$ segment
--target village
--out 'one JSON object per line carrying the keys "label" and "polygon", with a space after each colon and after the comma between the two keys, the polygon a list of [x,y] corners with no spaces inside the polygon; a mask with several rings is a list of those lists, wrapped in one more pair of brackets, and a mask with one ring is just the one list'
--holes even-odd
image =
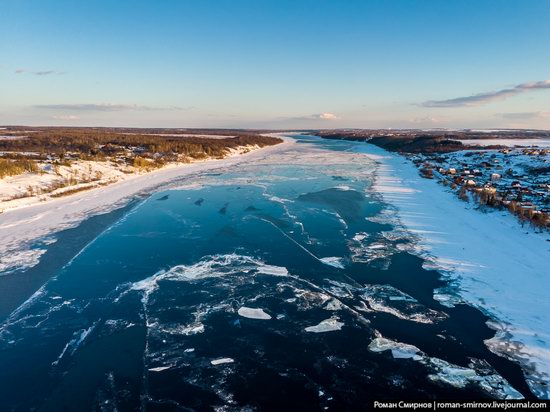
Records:
{"label": "village", "polygon": [[543,230],[550,228],[550,149],[534,147],[527,148],[511,147],[495,150],[464,150],[442,154],[411,154],[407,155],[419,169],[421,176],[430,179],[436,179],[442,184],[450,188],[462,200],[476,203],[480,209],[493,208],[507,210],[518,217],[522,223],[527,223],[538,229]]}

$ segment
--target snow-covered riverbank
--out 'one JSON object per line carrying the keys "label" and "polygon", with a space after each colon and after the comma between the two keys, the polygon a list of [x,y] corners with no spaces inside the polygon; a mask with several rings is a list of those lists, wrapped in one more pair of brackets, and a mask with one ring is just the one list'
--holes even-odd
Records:
{"label": "snow-covered riverbank", "polygon": [[[210,158],[188,162],[177,162],[169,163],[158,169],[150,169],[129,165],[112,160],[97,161],[93,160],[81,160],[73,161],[66,165],[53,165],[49,163],[38,163],[40,171],[23,173],[18,175],[5,177],[0,180],[0,213],[49,201],[56,198],[66,196],[87,190],[93,190],[116,183],[128,180],[132,180],[141,175],[162,171],[168,169],[181,169],[192,164],[210,162],[220,159]],[[225,159],[236,157],[261,148],[256,145],[249,145],[228,149]]]}
{"label": "snow-covered riverbank", "polygon": [[365,144],[361,150],[378,162],[377,183],[373,189],[380,193],[384,201],[396,207],[397,213],[387,216],[388,220],[397,220],[418,238],[419,252],[450,278],[457,289],[450,291],[442,291],[435,298],[448,305],[459,299],[480,308],[495,320],[490,324],[497,332],[497,336],[486,343],[492,351],[521,362],[530,386],[537,396],[550,398],[550,300],[548,294],[550,281],[550,234],[535,233],[531,228],[523,228],[510,213],[496,211],[484,213],[474,209],[474,205],[463,202],[434,181],[420,177],[417,168],[402,156],[388,152],[373,145]]}
{"label": "snow-covered riverbank", "polygon": [[242,162],[249,162],[265,157],[272,153],[286,149],[295,140],[276,135],[284,139],[283,143],[274,146],[270,146],[225,158],[220,160],[210,160],[188,164],[174,165],[143,174],[135,174],[110,185],[76,193],[68,196],[53,198],[28,205],[22,204],[15,208],[0,214],[0,276],[4,273],[18,268],[32,266],[38,262],[41,255],[45,250],[38,248],[29,248],[33,241],[54,232],[76,225],[88,216],[106,212],[123,205],[134,195],[151,190],[158,186],[175,179],[190,176],[195,173],[232,166]]}

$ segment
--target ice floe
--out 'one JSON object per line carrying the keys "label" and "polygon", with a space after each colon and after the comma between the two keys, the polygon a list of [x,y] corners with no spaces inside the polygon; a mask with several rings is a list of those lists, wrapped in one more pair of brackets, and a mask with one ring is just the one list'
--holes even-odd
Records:
{"label": "ice floe", "polygon": [[62,359],[66,356],[72,356],[91,333],[95,329],[97,322],[88,328],[79,330],[74,333],[70,341],[67,343],[58,357],[52,364],[52,366],[58,365]]}
{"label": "ice floe", "polygon": [[320,258],[319,260],[323,263],[330,266],[341,269],[344,269],[343,258],[339,257],[326,257],[324,258]]}
{"label": "ice floe", "polygon": [[41,257],[46,251],[46,249],[27,249],[29,250],[14,251],[12,250],[5,253],[0,256],[0,276],[5,275],[17,270],[27,269],[37,265],[39,262]]}
{"label": "ice floe", "polygon": [[443,320],[448,316],[445,313],[436,311],[425,306],[419,303],[412,297],[389,285],[368,285],[361,296],[367,304],[368,308],[374,311],[387,313],[402,319],[409,320],[415,322],[429,324]]}
{"label": "ice floe", "polygon": [[170,369],[173,367],[171,366],[164,366],[160,367],[156,367],[147,369],[152,372],[159,372]]}
{"label": "ice floe", "polygon": [[287,276],[289,273],[287,269],[287,268],[279,266],[270,265],[264,264],[260,264],[257,268],[258,273],[263,274],[277,276]]}
{"label": "ice floe", "polygon": [[378,338],[373,339],[369,345],[368,349],[373,352],[383,352],[389,350],[391,351],[393,357],[397,359],[408,359],[419,360],[423,358],[417,354],[421,351],[417,347],[407,344],[398,342],[381,337],[376,337]]}
{"label": "ice floe", "polygon": [[458,366],[438,358],[430,357],[413,345],[407,344],[384,338],[377,331],[377,337],[370,342],[368,349],[372,352],[380,352],[391,351],[392,357],[396,359],[410,359],[418,362],[424,365],[429,371],[428,378],[435,382],[459,388],[463,388],[469,385],[475,385],[489,394],[500,399],[521,399],[524,397],[516,390],[487,363],[479,360],[471,360],[469,367]]}
{"label": "ice floe", "polygon": [[292,203],[293,201],[289,199],[286,199],[275,196],[269,196],[268,198],[270,201],[283,204],[288,203]]}
{"label": "ice floe", "polygon": [[469,385],[476,385],[491,395],[501,399],[521,399],[524,397],[516,390],[503,378],[487,364],[481,369],[476,368],[476,363],[471,363],[472,368],[468,368],[455,365],[438,358],[429,358],[425,356],[420,360],[435,371],[428,376],[433,382],[438,382],[459,388],[463,388]]}
{"label": "ice floe", "polygon": [[339,300],[335,299],[331,299],[324,307],[325,310],[333,311],[337,311],[342,309],[343,307],[342,303]]}
{"label": "ice floe", "polygon": [[211,359],[211,364],[215,366],[218,365],[232,363],[234,362],[234,359],[226,357],[224,358],[220,358],[212,360]]}
{"label": "ice floe", "polygon": [[269,320],[273,318],[262,309],[260,308],[251,308],[243,306],[243,307],[239,308],[238,310],[238,314],[243,317],[253,319],[265,320]]}
{"label": "ice floe", "polygon": [[197,263],[190,265],[177,265],[166,271],[161,271],[150,277],[132,284],[130,288],[132,290],[141,291],[147,294],[154,292],[158,287],[158,283],[162,281],[193,281],[213,277],[220,277],[233,274],[245,272],[260,273],[265,275],[284,276],[288,274],[287,269],[283,267],[268,265],[259,260],[249,256],[234,254],[227,254],[223,255],[206,256]]}
{"label": "ice floe", "polygon": [[351,252],[351,261],[359,263],[367,263],[374,267],[384,270],[388,269],[391,262],[392,255],[399,251],[398,247],[399,245],[383,236],[379,235],[372,235],[366,236],[359,234],[353,237],[348,243],[348,246]]}
{"label": "ice floe", "polygon": [[318,324],[313,326],[306,327],[305,330],[307,332],[317,333],[321,333],[340,330],[345,323],[339,321],[337,317],[332,317],[322,321]]}
{"label": "ice floe", "polygon": [[[197,334],[205,332],[205,326],[200,322],[196,322],[188,325],[180,325],[172,327],[164,327],[160,329],[163,332],[171,334],[184,335],[188,336]],[[157,325],[156,323],[150,325]]]}
{"label": "ice floe", "polygon": [[290,289],[295,297],[286,299],[286,302],[296,304],[298,310],[308,310],[314,307],[318,307],[323,305],[331,299],[330,295],[321,291],[305,289],[296,285],[293,283],[286,282],[278,285],[277,289],[280,294],[286,289]]}

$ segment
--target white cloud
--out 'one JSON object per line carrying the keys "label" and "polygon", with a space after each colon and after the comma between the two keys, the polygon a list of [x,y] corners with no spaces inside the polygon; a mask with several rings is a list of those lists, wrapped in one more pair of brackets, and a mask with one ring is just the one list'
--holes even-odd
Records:
{"label": "white cloud", "polygon": [[80,118],[79,116],[73,115],[54,115],[50,117],[55,120],[79,120]]}
{"label": "white cloud", "polygon": [[342,118],[332,113],[326,112],[323,113],[303,116],[293,118],[293,119],[298,120],[313,120],[330,121],[339,120]]}
{"label": "white cloud", "polygon": [[17,74],[22,74],[27,73],[39,76],[44,76],[57,74],[55,75],[61,75],[65,74],[65,72],[52,70],[43,70],[33,71],[20,68],[20,69],[15,70],[16,75]]}
{"label": "white cloud", "polygon": [[319,115],[319,119],[324,120],[337,120],[341,118],[332,113],[331,113],[326,112]]}
{"label": "white cloud", "polygon": [[410,123],[417,124],[437,124],[444,123],[448,121],[447,119],[434,117],[430,116],[425,116],[423,117],[416,117],[409,120]]}
{"label": "white cloud", "polygon": [[494,101],[500,101],[516,95],[536,90],[545,89],[550,89],[550,80],[545,80],[541,81],[520,84],[508,89],[502,89],[497,91],[477,94],[470,96],[461,97],[444,100],[427,101],[421,104],[425,107],[438,107],[442,108],[449,107],[467,107],[478,106],[490,103]]}
{"label": "white cloud", "polygon": [[501,117],[508,119],[531,119],[550,118],[550,112],[544,111],[539,111],[537,112],[527,112],[505,113],[501,113],[497,115]]}
{"label": "white cloud", "polygon": [[100,104],[57,104],[35,105],[34,107],[39,109],[62,110],[92,111],[142,111],[165,110],[172,110],[176,111],[181,110],[190,110],[195,108],[193,107],[179,107],[175,106],[163,107],[155,107],[142,105],[130,104],[98,103]]}

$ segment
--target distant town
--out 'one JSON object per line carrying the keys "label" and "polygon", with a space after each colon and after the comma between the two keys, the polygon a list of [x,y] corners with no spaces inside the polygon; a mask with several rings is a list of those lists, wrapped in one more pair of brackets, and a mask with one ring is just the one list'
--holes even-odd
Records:
{"label": "distant town", "polygon": [[412,160],[422,176],[428,179],[435,179],[455,193],[459,198],[467,202],[475,202],[482,211],[488,208],[507,210],[518,217],[522,223],[527,223],[538,229],[550,229],[550,132],[534,130],[456,131],[440,130],[399,130],[395,131],[381,130],[348,130],[346,131],[320,131],[320,135],[326,138],[366,141],[388,150],[398,152]]}

